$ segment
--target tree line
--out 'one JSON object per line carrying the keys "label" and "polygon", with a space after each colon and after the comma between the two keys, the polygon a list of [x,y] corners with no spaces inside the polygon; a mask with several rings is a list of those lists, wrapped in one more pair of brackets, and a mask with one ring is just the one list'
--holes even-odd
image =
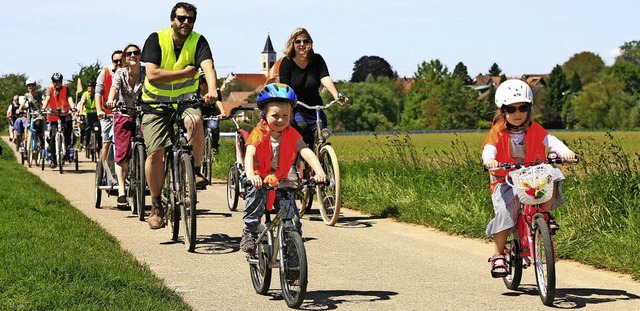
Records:
{"label": "tree line", "polygon": [[[352,106],[331,108],[327,111],[328,121],[334,131],[371,131],[441,129],[489,129],[496,108],[493,102],[495,89],[499,83],[490,87],[487,93],[481,96],[475,88],[464,63],[459,62],[452,71],[438,59],[423,62],[417,66],[409,84],[405,84],[387,61],[378,56],[363,56],[354,62],[353,74],[350,80],[336,82],[338,89],[349,96]],[[577,53],[561,65],[555,65],[542,84],[534,88],[534,119],[551,129],[640,129],[640,41],[630,41],[620,46],[620,54],[611,66],[606,66],[601,57],[591,52]],[[0,77],[0,109],[6,110],[13,96],[27,92],[24,82],[28,76],[24,74],[8,74]],[[76,94],[78,78],[84,83],[95,80],[102,66],[97,62],[88,66],[80,65],[80,70],[66,80],[72,94]],[[508,78],[494,62],[485,74],[501,82]],[[328,92],[322,92],[326,103],[330,100]],[[6,118],[1,118],[0,128],[6,127]],[[236,85],[232,90],[243,91],[242,85]],[[249,100],[256,100],[254,95]]]}

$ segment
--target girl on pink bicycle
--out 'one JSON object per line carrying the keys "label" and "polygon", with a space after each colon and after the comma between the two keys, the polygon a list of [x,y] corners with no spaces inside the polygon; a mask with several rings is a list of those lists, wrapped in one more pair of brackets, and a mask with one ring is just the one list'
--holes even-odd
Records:
{"label": "girl on pink bicycle", "polygon": [[[495,95],[495,103],[498,107],[490,129],[483,143],[482,158],[484,165],[488,168],[495,168],[504,163],[520,164],[546,161],[546,149],[548,148],[565,159],[575,159],[575,154],[562,141],[550,134],[538,123],[531,119],[533,99],[533,93],[529,85],[519,79],[511,79],[500,84]],[[509,268],[505,259],[504,250],[508,235],[516,223],[520,203],[515,190],[504,181],[509,171],[505,170],[491,171],[490,182],[490,189],[495,216],[489,223],[486,230],[486,234],[493,237],[495,245],[494,254],[489,260],[491,264],[491,275],[495,278],[505,277],[509,272]],[[550,200],[539,205],[547,212],[565,203],[560,186],[565,177],[558,168],[554,168],[553,178],[554,184],[554,192]],[[554,233],[559,227],[555,219],[551,218],[550,223],[550,228]]]}

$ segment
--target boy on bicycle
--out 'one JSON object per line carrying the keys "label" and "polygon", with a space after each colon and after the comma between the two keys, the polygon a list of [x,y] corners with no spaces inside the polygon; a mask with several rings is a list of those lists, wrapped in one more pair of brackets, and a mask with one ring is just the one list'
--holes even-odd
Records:
{"label": "boy on bicycle", "polygon": [[[269,175],[275,175],[278,181],[286,180],[299,152],[302,157],[312,168],[315,173],[316,182],[325,182],[326,176],[319,161],[311,149],[306,145],[301,136],[290,124],[293,109],[297,103],[297,99],[293,90],[285,84],[272,83],[265,86],[258,95],[257,102],[258,107],[261,111],[262,120],[252,131],[246,144],[245,165],[246,179],[252,182],[252,186],[247,187],[246,198],[246,204],[243,217],[244,224],[242,238],[240,244],[242,251],[252,253],[255,247],[255,240],[262,215],[267,206],[272,206],[276,198],[276,193],[262,188],[263,180]],[[298,213],[296,208],[295,222],[299,231],[301,226]],[[294,201],[292,196],[284,199]]]}

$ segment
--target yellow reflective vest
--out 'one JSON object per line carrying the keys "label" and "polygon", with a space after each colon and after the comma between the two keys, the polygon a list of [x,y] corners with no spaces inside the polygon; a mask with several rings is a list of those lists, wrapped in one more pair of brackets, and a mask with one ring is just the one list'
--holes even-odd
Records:
{"label": "yellow reflective vest", "polygon": [[85,91],[85,102],[83,108],[85,114],[90,114],[88,113],[96,114],[97,110],[94,96],[91,95],[89,91]]}
{"label": "yellow reflective vest", "polygon": [[[186,40],[177,59],[175,54],[171,28],[167,28],[157,31],[161,53],[161,60],[160,69],[174,71],[183,69],[190,65],[196,66],[195,61],[196,48],[198,40],[201,35],[193,31]],[[197,71],[193,77],[180,79],[167,83],[151,83],[147,76],[144,81],[142,96],[142,101],[166,101],[185,100],[191,98],[198,90],[199,75]]]}

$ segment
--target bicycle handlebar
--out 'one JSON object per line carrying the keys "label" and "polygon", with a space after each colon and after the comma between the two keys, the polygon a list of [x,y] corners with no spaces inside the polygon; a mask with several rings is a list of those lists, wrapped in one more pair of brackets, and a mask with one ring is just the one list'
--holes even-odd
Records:
{"label": "bicycle handlebar", "polygon": [[328,103],[328,104],[317,106],[311,106],[306,104],[306,103],[299,101],[297,101],[297,104],[308,109],[315,110],[321,110],[326,109],[333,105],[337,103],[343,105],[344,105],[342,102],[342,98],[339,98]]}
{"label": "bicycle handlebar", "polygon": [[[278,186],[273,187],[265,183],[261,184],[263,189],[270,190],[297,191],[307,186],[326,185],[325,181],[321,183],[316,181],[312,178],[310,179],[303,179],[299,182],[287,183],[288,184],[293,184],[293,186],[286,186],[282,187]],[[244,180],[243,183],[244,187],[253,186],[251,180]]]}
{"label": "bicycle handlebar", "polygon": [[485,172],[490,171],[496,171],[510,169],[519,169],[525,167],[542,164],[544,163],[549,164],[579,163],[579,159],[576,155],[576,159],[565,159],[558,157],[548,157],[547,161],[541,162],[533,162],[521,164],[507,163],[502,163],[497,167],[493,168],[489,168],[485,165],[483,165],[483,169]]}

